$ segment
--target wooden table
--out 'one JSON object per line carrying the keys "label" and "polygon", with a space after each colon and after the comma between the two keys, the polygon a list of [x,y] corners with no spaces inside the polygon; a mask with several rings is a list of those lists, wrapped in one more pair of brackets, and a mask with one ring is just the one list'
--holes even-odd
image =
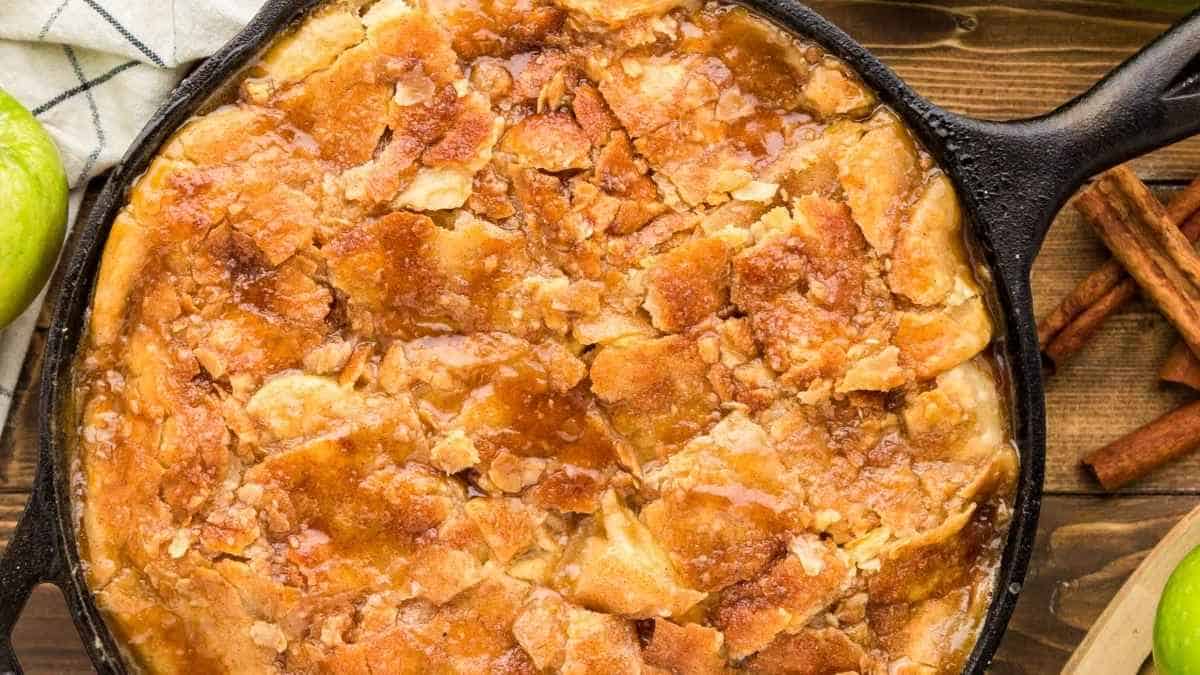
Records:
{"label": "wooden table", "polygon": [[[1145,304],[1135,303],[1109,321],[1092,344],[1047,384],[1049,431],[1045,500],[1035,558],[1015,615],[992,669],[997,673],[1056,673],[1120,584],[1171,525],[1200,502],[1200,454],[1177,462],[1114,496],[1105,496],[1077,465],[1080,456],[1191,397],[1188,392],[1160,387],[1152,375],[1173,339],[1173,330]],[[884,0],[824,0],[810,3],[877,53],[919,91],[951,109],[997,120],[1043,113],[1079,93],[1139,47],[1150,41],[1185,10],[1154,11],[1094,0],[1002,0],[986,4],[964,0],[928,0],[919,3]],[[18,401],[0,436],[0,543],[7,541],[25,502],[34,473],[37,381],[46,322],[43,318],[17,389]],[[63,673],[91,671],[61,599],[51,586],[36,590],[13,639],[29,673]],[[1069,208],[1058,217],[1035,267],[1034,284],[1039,316],[1105,256],[1101,246],[1075,212]],[[1136,160],[1137,172],[1164,196],[1200,173],[1200,137]]]}

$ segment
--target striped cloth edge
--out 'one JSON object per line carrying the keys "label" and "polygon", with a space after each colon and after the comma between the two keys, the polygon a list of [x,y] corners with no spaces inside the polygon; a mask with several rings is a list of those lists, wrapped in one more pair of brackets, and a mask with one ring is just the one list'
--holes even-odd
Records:
{"label": "striped cloth edge", "polygon": [[[141,0],[53,0],[49,2],[0,2],[0,86],[33,112],[57,144],[72,190],[68,225],[74,222],[86,181],[115,165],[149,118],[178,83],[188,63],[214,53],[252,17],[263,0],[173,0],[164,3]],[[6,421],[45,294],[44,290],[30,308],[10,326],[0,331],[0,419]]]}

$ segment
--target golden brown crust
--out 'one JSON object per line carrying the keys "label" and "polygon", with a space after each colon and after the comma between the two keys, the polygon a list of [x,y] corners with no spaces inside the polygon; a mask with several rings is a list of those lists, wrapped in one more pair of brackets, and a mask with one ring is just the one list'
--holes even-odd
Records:
{"label": "golden brown crust", "polygon": [[77,386],[83,553],[99,603],[131,658],[150,672],[879,673],[916,666],[954,670],[986,605],[1016,468],[1001,398],[985,355],[993,328],[965,249],[954,188],[900,123],[844,65],[740,9],[675,0],[383,0],[332,2],[274,45],[241,83],[239,100],[189,121],[162,149],[116,219],[100,270]]}
{"label": "golden brown crust", "polygon": [[643,653],[646,664],[678,675],[721,675],[727,671],[726,658],[723,652],[724,637],[721,632],[709,627],[696,624],[679,625],[663,619],[654,619],[653,631]]}

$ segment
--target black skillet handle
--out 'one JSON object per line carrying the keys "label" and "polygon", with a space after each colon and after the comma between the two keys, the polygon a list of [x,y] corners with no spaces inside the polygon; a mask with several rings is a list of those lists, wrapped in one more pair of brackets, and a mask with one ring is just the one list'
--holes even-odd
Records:
{"label": "black skillet handle", "polygon": [[47,472],[42,470],[33,493],[13,536],[0,559],[0,674],[22,673],[11,642],[12,631],[33,589],[41,582],[61,582],[62,568],[55,523],[58,515],[53,499],[53,491],[48,479],[41,476]]}
{"label": "black skillet handle", "polygon": [[987,122],[965,118],[935,109],[928,112],[927,120],[936,133],[947,135],[948,163],[956,164],[968,190],[965,198],[970,200],[1002,268],[1026,274],[1057,211],[1088,177],[1142,154],[1200,132],[1200,10],[1195,11],[1120,66],[1090,90],[1047,116],[1012,122]]}
{"label": "black skillet handle", "polygon": [[1091,175],[1134,157],[1194,134],[1200,131],[1200,11],[1196,11],[1182,20],[1115,70],[1090,90],[1050,116],[1056,130],[1064,134],[1064,141],[1074,148],[1077,167],[1084,175]]}

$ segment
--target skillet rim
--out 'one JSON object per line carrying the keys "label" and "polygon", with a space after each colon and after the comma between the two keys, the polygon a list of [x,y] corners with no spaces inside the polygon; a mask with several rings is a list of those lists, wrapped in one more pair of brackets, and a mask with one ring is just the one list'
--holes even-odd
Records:
{"label": "skillet rim", "polygon": [[[26,517],[35,517],[52,536],[59,569],[46,577],[62,589],[90,659],[100,672],[128,673],[123,652],[96,605],[92,589],[88,586],[75,528],[77,517],[69,479],[70,426],[75,418],[71,403],[76,352],[85,329],[100,260],[113,222],[130,189],[171,134],[211,100],[284,31],[325,0],[268,0],[247,26],[180,83],[151,118],[105,182],[63,270],[63,284],[56,297],[43,361],[40,406],[38,474]],[[819,14],[796,0],[731,0],[814,43],[848,64],[885,104],[898,113],[956,185],[973,238],[980,242],[998,301],[991,314],[1004,321],[992,343],[1010,377],[1012,433],[1020,454],[1020,471],[1002,557],[996,569],[992,598],[962,672],[983,674],[998,647],[1016,602],[1031,557],[1040,504],[1045,447],[1045,427],[1040,355],[1035,335],[1027,264],[1016,263],[990,235],[994,225],[977,218],[983,211],[970,167],[944,131],[959,124],[958,119],[922,98],[873,54]]]}
{"label": "skillet rim", "polygon": [[[1007,378],[1012,441],[1016,444],[1020,462],[1017,484],[1010,501],[1013,510],[993,584],[991,600],[962,671],[965,675],[984,675],[1003,638],[1022,589],[1033,551],[1043,493],[1046,430],[1042,360],[1033,312],[1029,271],[1038,246],[1029,249],[1025,240],[1005,240],[1003,224],[991,219],[1004,210],[986,203],[992,176],[982,175],[986,168],[974,162],[974,145],[993,140],[1017,140],[1017,148],[1002,146],[1001,152],[1012,151],[1013,164],[1037,177],[1046,172],[1039,166],[1021,166],[1027,157],[1019,152],[1038,139],[1034,132],[1023,138],[1023,122],[981,127],[975,120],[954,115],[923,98],[863,45],[799,0],[731,0],[775,21],[782,27],[816,42],[831,54],[847,63],[891,110],[897,112],[953,182],[964,209],[964,219],[988,269],[993,295],[990,309],[994,319],[1002,320],[991,345]],[[1024,221],[1014,218],[1019,230],[1039,241],[1051,222]]]}

